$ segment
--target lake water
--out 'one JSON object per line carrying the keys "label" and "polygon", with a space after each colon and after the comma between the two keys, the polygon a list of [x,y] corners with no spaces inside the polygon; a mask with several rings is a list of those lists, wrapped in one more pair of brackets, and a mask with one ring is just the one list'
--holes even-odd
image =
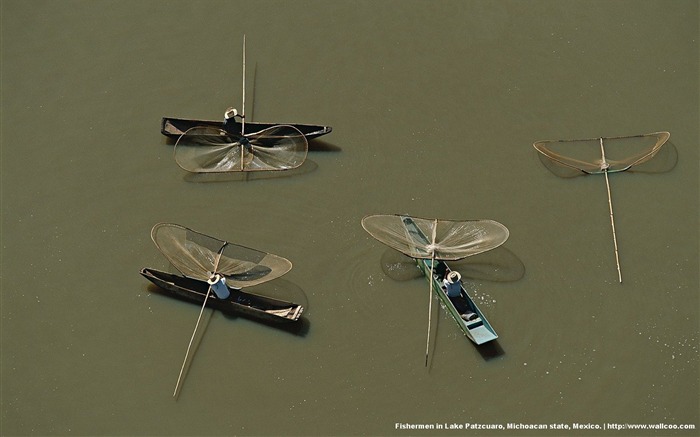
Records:
{"label": "lake water", "polygon": [[[1,435],[697,435],[699,424],[699,260],[698,3],[694,1],[151,1],[2,1],[1,134],[2,203],[1,346]],[[216,237],[286,257],[295,267],[275,284],[306,305],[305,329],[295,333],[205,310],[194,354],[177,401],[171,396],[200,308],[159,295],[139,273],[141,267],[169,268],[149,237],[152,225],[171,221]],[[387,249],[362,230],[361,218],[375,213],[405,213],[420,217],[497,220],[511,231],[501,253],[525,272],[500,281],[497,262],[464,283],[499,335],[497,343],[478,348],[464,337],[445,310],[433,304],[429,368],[424,366],[429,286],[424,279],[393,281],[381,268]],[[252,120],[330,125],[334,131],[312,145],[306,162],[298,171],[248,179],[191,177],[174,164],[173,147],[159,132],[161,116],[220,120],[227,106],[240,107],[242,38],[247,35],[247,115]],[[631,135],[668,130],[679,161],[667,173],[611,173],[610,180],[623,282],[618,284],[604,176],[559,179],[542,165],[532,144],[536,140]],[[548,430],[487,430],[486,425],[558,425]],[[660,424],[668,429],[646,431],[614,429],[614,424]],[[577,424],[601,425],[600,431],[556,429]],[[689,424],[696,430],[672,430]]]}

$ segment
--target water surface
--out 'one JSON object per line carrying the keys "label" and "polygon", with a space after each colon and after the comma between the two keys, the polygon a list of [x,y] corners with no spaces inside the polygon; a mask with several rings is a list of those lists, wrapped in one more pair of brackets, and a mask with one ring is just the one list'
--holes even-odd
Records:
{"label": "water surface", "polygon": [[[1,1],[2,10],[2,335],[2,435],[403,435],[423,433],[397,428],[396,424],[635,423],[698,424],[698,332],[698,2],[689,1],[529,1],[232,2],[228,1]],[[174,222],[229,241],[281,255],[293,261],[294,269],[277,284],[308,304],[307,329],[296,334],[208,311],[179,400],[170,397],[199,308],[157,294],[138,273],[142,267],[169,268],[149,238],[156,222]],[[373,213],[406,213],[421,217],[498,220],[511,230],[504,248],[526,269],[518,280],[465,279],[465,284],[500,336],[497,343],[484,350],[467,341],[444,310],[435,305],[429,369],[423,366],[429,289],[425,280],[393,281],[380,265],[386,249],[362,230],[360,218]],[[173,161],[172,147],[158,131],[161,116],[219,119],[228,106],[240,106],[241,40],[247,34],[248,116],[259,121],[312,123],[334,126],[298,172],[262,178],[202,180],[185,174]],[[535,140],[629,135],[668,130],[679,161],[670,172],[648,174],[621,173],[610,175],[623,282],[617,280],[605,184],[601,175],[562,180],[546,170],[532,146]],[[429,434],[484,434],[480,431],[433,431]],[[635,435],[639,432],[607,430],[598,435]],[[500,434],[540,434],[509,430]]]}

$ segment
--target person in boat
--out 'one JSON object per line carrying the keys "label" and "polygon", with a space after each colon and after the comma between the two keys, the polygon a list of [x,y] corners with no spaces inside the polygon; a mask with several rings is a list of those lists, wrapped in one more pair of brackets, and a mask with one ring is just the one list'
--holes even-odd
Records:
{"label": "person in boat", "polygon": [[239,136],[238,140],[247,152],[251,152],[252,146],[249,140],[245,136],[241,136],[241,123],[245,116],[238,113],[237,109],[233,108],[228,108],[224,114],[224,128],[228,133],[233,134]]}
{"label": "person in boat", "polygon": [[460,273],[456,271],[449,271],[443,280],[443,288],[446,294],[457,310],[460,314],[461,318],[466,321],[474,320],[479,317],[470,308],[466,299],[461,292],[462,286]]}
{"label": "person in boat", "polygon": [[[240,125],[240,121],[237,118],[243,119],[242,115],[238,113],[237,109],[230,107],[225,111],[224,116],[224,124],[225,128],[231,128],[225,130],[230,131],[240,129],[240,127],[235,125]],[[234,129],[235,126],[238,129]],[[241,132],[236,132],[239,133]]]}

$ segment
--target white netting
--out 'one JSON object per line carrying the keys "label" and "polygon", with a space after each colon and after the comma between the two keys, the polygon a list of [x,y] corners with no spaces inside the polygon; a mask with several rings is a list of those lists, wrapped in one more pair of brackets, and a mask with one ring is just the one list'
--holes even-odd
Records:
{"label": "white netting", "polygon": [[[571,177],[583,174],[597,174],[604,173],[607,168],[608,173],[625,171],[635,166],[647,163],[653,158],[657,157],[671,135],[667,132],[656,132],[642,135],[621,137],[608,137],[578,140],[566,140],[538,141],[533,144],[545,166],[556,175],[562,177]],[[667,147],[668,152],[672,152],[672,148]]]}
{"label": "white netting", "polygon": [[373,215],[365,217],[362,221],[363,228],[373,237],[379,241],[413,258],[421,258],[426,259],[434,257],[441,260],[457,260],[493,249],[504,243],[509,235],[508,229],[500,223],[490,220],[475,220],[459,221],[417,218],[401,215]]}
{"label": "white netting", "polygon": [[278,125],[253,133],[244,135],[232,134],[222,129],[209,126],[201,126],[188,129],[176,142],[174,151],[176,163],[186,171],[197,173],[212,173],[254,171],[288,170],[298,167],[305,161],[308,150],[308,143],[305,136],[295,127],[288,125]]}
{"label": "white netting", "polygon": [[[282,257],[231,243],[208,236],[176,224],[161,223],[154,226],[151,232],[151,237],[158,248],[174,267],[184,275],[192,278],[206,281],[216,273],[225,276],[228,285],[239,288],[253,286],[279,277],[291,270],[292,265],[290,261]],[[221,251],[221,257],[217,259]]]}

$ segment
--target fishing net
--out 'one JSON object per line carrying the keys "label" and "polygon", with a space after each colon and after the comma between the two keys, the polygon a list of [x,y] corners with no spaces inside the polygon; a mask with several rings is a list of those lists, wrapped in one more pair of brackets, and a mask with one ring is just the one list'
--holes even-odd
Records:
{"label": "fishing net", "polygon": [[189,129],[177,140],[174,150],[175,158],[178,165],[185,170],[194,173],[213,173],[253,171],[289,170],[298,167],[305,161],[308,150],[307,138],[295,127],[288,125],[277,125],[243,136],[210,126],[200,126]]}
{"label": "fishing net", "polygon": [[670,145],[664,146],[671,135],[667,132],[656,132],[635,136],[598,138],[578,140],[568,140],[538,141],[533,144],[535,148],[540,154],[538,155],[545,166],[557,176],[566,178],[589,174],[603,174],[606,170],[610,173],[630,170],[634,167],[638,171],[658,172],[668,170],[675,165],[676,157],[675,148]]}
{"label": "fishing net", "polygon": [[[292,266],[291,262],[279,256],[223,241],[175,224],[162,223],[154,226],[151,232],[151,236],[155,244],[164,256],[185,276],[196,279],[205,281],[209,279],[216,273],[225,276],[228,285],[238,288],[249,287],[266,282],[279,277],[288,272]],[[217,264],[218,253],[222,254]]]}
{"label": "fishing net", "polygon": [[618,137],[604,137],[593,139],[575,140],[537,141],[533,145],[539,153],[540,159],[547,168],[557,176],[567,178],[587,174],[603,174],[605,179],[608,199],[608,203],[612,232],[614,252],[619,282],[622,283],[622,277],[614,218],[612,198],[608,173],[628,171],[653,172],[660,172],[667,171],[675,166],[677,158],[675,147],[667,143],[670,136],[669,132],[656,132],[642,135]]}
{"label": "fishing net", "polygon": [[504,243],[509,235],[508,229],[500,223],[490,220],[477,220],[457,221],[433,219],[416,218],[403,215],[371,215],[362,219],[362,227],[373,237],[379,241],[413,258],[449,260],[457,260],[493,249]]}

